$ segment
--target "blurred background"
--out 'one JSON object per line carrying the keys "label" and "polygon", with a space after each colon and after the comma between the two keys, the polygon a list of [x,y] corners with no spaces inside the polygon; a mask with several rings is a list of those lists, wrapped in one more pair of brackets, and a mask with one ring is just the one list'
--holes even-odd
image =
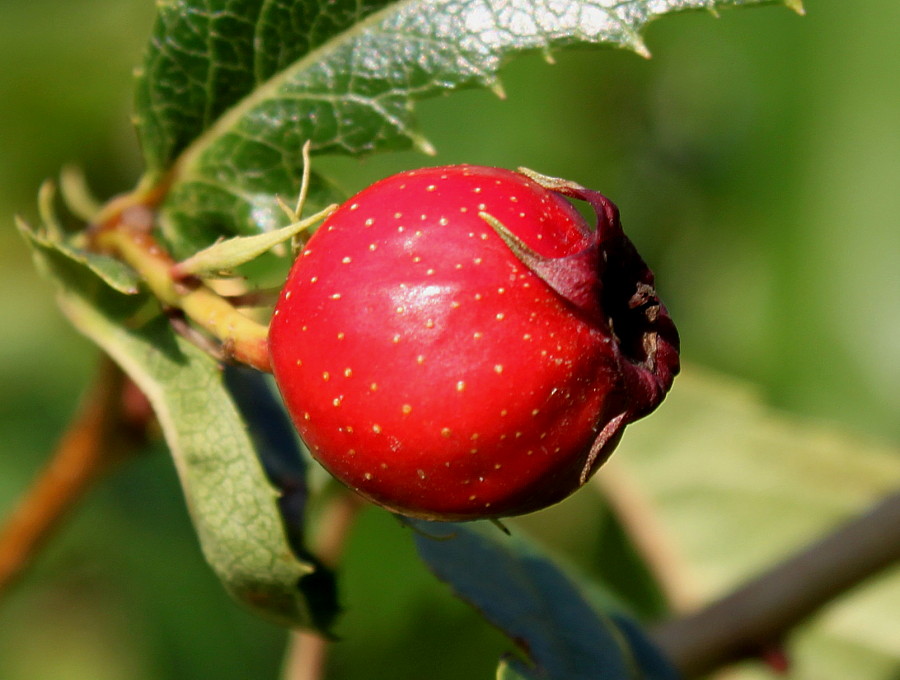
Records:
{"label": "blurred background", "polygon": [[[611,49],[557,53],[555,66],[534,55],[518,59],[502,71],[507,99],[474,90],[420,103],[417,114],[438,156],[398,153],[363,160],[323,159],[316,166],[353,191],[386,174],[413,166],[465,162],[512,167],[523,165],[600,189],[619,204],[626,229],[657,275],[658,287],[681,331],[685,362],[737,380],[764,410],[753,426],[778,413],[791,437],[807,426],[841,432],[842,453],[877,449],[879,475],[898,481],[900,385],[900,54],[896,39],[900,8],[896,0],[873,0],[851,6],[834,0],[809,0],[805,18],[778,7],[668,16],[651,25],[645,36],[653,60]],[[82,166],[96,194],[104,198],[133,186],[142,168],[130,122],[131,70],[138,63],[153,19],[153,3],[130,0],[0,0],[0,386],[0,514],[5,513],[51,451],[96,363],[97,352],[68,326],[54,306],[51,287],[37,276],[12,215],[34,218],[37,187],[69,162]],[[98,486],[13,593],[0,604],[0,676],[3,680],[88,679],[275,678],[283,650],[284,632],[251,617],[227,600],[199,553],[169,460],[161,446]],[[507,643],[432,579],[416,561],[409,539],[384,512],[369,511],[354,534],[342,573],[345,616],[330,678],[488,678]],[[826,677],[900,678],[896,636],[874,655],[860,643],[847,643],[841,654],[864,674]],[[622,572],[592,559],[616,537],[607,532],[574,558],[589,570],[623,584]],[[582,536],[609,524],[601,506],[580,498],[567,512],[583,514]],[[636,599],[648,616],[659,608],[650,586]]]}

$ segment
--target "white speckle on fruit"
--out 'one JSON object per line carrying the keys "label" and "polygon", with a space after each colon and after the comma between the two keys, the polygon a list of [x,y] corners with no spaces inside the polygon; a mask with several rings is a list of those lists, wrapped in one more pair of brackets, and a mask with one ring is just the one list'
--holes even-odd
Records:
{"label": "white speckle on fruit", "polygon": [[404,306],[398,306],[395,308],[395,312],[398,314],[402,314],[406,311]]}
{"label": "white speckle on fruit", "polygon": [[412,410],[412,406],[409,404],[403,404],[401,408],[401,412],[405,415],[411,414]]}
{"label": "white speckle on fruit", "polygon": [[358,209],[359,207],[360,206],[356,203],[354,203],[350,206],[349,210],[354,211]]}
{"label": "white speckle on fruit", "polygon": [[288,290],[285,295],[285,300],[289,300],[291,298],[292,292],[289,290]]}
{"label": "white speckle on fruit", "polygon": [[439,220],[439,224],[442,226],[446,226],[450,223],[449,222],[448,218],[442,216]]}
{"label": "white speckle on fruit", "polygon": [[411,260],[415,263],[420,263],[422,259],[421,256],[414,256]]}
{"label": "white speckle on fruit", "polygon": [[478,453],[478,449],[476,448],[471,448],[469,451],[470,454],[474,454],[473,455]]}
{"label": "white speckle on fruit", "polygon": [[367,472],[363,474],[365,481],[370,481],[373,477],[372,473],[368,472]]}
{"label": "white speckle on fruit", "polygon": [[505,314],[501,312],[500,312],[496,314],[496,319],[498,320],[502,320],[505,318]]}
{"label": "white speckle on fruit", "polygon": [[500,412],[500,416],[503,417],[507,416],[508,414],[508,410],[506,409],[502,409]]}
{"label": "white speckle on fruit", "polygon": [[479,203],[478,205],[478,209],[481,211],[485,211],[486,209],[486,204],[484,203]]}
{"label": "white speckle on fruit", "polygon": [[517,431],[515,434],[515,438],[521,438],[523,434],[521,431]]}
{"label": "white speckle on fruit", "polygon": [[431,268],[426,270],[426,275],[433,275],[435,272],[435,270]]}
{"label": "white speckle on fruit", "polygon": [[429,218],[427,218],[427,214],[423,213],[420,215],[420,219],[421,221],[425,221]]}
{"label": "white speckle on fruit", "polygon": [[477,257],[473,259],[474,264],[479,265],[483,262],[483,258],[479,257]]}
{"label": "white speckle on fruit", "polygon": [[459,270],[463,268],[463,265],[460,263],[458,263],[454,265],[455,270],[456,269]]}
{"label": "white speckle on fruit", "polygon": [[440,433],[442,437],[448,438],[451,436],[452,432],[449,428],[445,427],[441,429]]}
{"label": "white speckle on fruit", "polygon": [[343,395],[339,395],[338,397],[334,398],[332,402],[334,407],[339,407],[341,404],[343,399]]}
{"label": "white speckle on fruit", "polygon": [[497,363],[494,367],[494,372],[500,375],[503,371],[503,365]]}
{"label": "white speckle on fruit", "polygon": [[477,498],[477,496],[475,495],[470,495],[469,497],[469,501],[475,501]]}
{"label": "white speckle on fruit", "polygon": [[530,456],[534,454],[533,450],[530,449],[526,451],[526,455]]}
{"label": "white speckle on fruit", "polygon": [[327,381],[326,382],[330,380],[330,373],[326,371],[322,373],[322,377],[323,381]]}
{"label": "white speckle on fruit", "polygon": [[470,437],[470,439],[474,441],[479,439],[479,433],[473,433]]}
{"label": "white speckle on fruit", "polygon": [[383,470],[389,469],[388,468],[388,464],[384,462],[383,462],[378,466]]}
{"label": "white speckle on fruit", "polygon": [[402,218],[403,214],[404,213],[397,211],[399,212],[395,212],[393,216],[395,219],[399,219]]}
{"label": "white speckle on fruit", "polygon": [[350,448],[347,452],[348,455],[353,456],[357,453],[356,452],[355,449]]}
{"label": "white speckle on fruit", "polygon": [[343,332],[338,332],[336,336],[338,340],[343,340],[345,337],[345,333]]}
{"label": "white speckle on fruit", "polygon": [[369,387],[370,391],[373,391],[371,392],[377,391],[378,387],[377,383],[373,382],[372,382]]}
{"label": "white speckle on fruit", "polygon": [[458,381],[456,384],[456,390],[459,392],[463,392],[465,389],[466,385],[464,381]]}
{"label": "white speckle on fruit", "polygon": [[532,416],[536,416],[540,413],[540,409],[534,408],[531,413]]}
{"label": "white speckle on fruit", "polygon": [[425,323],[425,327],[430,329],[435,327],[435,323],[433,319],[427,319]]}
{"label": "white speckle on fruit", "polygon": [[510,196],[509,199],[512,202],[518,202],[518,198],[517,197],[513,195],[514,196]]}
{"label": "white speckle on fruit", "polygon": [[494,469],[497,470],[501,469],[502,468],[502,464],[501,463],[497,463],[494,465]]}
{"label": "white speckle on fruit", "polygon": [[342,295],[339,293],[335,293],[330,296],[332,300],[337,300],[341,299]]}
{"label": "white speckle on fruit", "polygon": [[344,427],[344,429],[346,433],[351,434],[354,432],[354,428],[352,426],[348,425]]}
{"label": "white speckle on fruit", "polygon": [[318,276],[314,276],[310,278],[310,283],[314,284],[315,283],[318,281]]}
{"label": "white speckle on fruit", "polygon": [[352,375],[352,369],[348,367],[344,369],[343,374],[346,378],[350,378]]}
{"label": "white speckle on fruit", "polygon": [[372,431],[377,434],[383,433],[382,432],[382,427],[377,423],[372,425]]}
{"label": "white speckle on fruit", "polygon": [[350,257],[348,256],[344,256],[346,257],[343,257],[341,262],[344,264],[348,264],[352,261]]}
{"label": "white speckle on fruit", "polygon": [[479,301],[483,299],[483,295],[481,293],[477,293],[474,295],[474,299],[477,301]]}
{"label": "white speckle on fruit", "polygon": [[532,340],[533,335],[529,333],[525,333],[522,337],[523,337],[523,340],[528,341]]}
{"label": "white speckle on fruit", "polygon": [[426,479],[426,475],[425,471],[421,469],[417,469],[417,476],[422,480]]}
{"label": "white speckle on fruit", "polygon": [[480,339],[483,337],[483,333],[479,331],[477,331],[473,333],[473,338],[476,339]]}
{"label": "white speckle on fruit", "polygon": [[369,217],[365,220],[364,224],[367,228],[368,227],[372,226],[375,222],[374,218]]}
{"label": "white speckle on fruit", "polygon": [[401,225],[397,227],[397,229],[398,233],[402,233],[405,231],[405,227],[402,225]]}
{"label": "white speckle on fruit", "polygon": [[419,355],[416,357],[416,361],[418,365],[423,365],[425,362],[425,356],[423,355]]}
{"label": "white speckle on fruit", "polygon": [[298,367],[302,367],[303,364],[301,359],[297,359],[296,362],[295,362]]}
{"label": "white speckle on fruit", "polygon": [[474,193],[480,193],[482,192],[482,188],[480,187],[475,187],[473,190]]}
{"label": "white speckle on fruit", "polygon": [[502,287],[501,287],[497,289],[498,294],[504,294],[506,291],[506,289]]}
{"label": "white speckle on fruit", "polygon": [[304,418],[304,420],[309,421],[311,418],[311,414],[308,412],[304,412],[303,416]]}
{"label": "white speckle on fruit", "polygon": [[456,301],[451,301],[450,303],[450,307],[454,309],[458,308],[460,305],[460,303]]}
{"label": "white speckle on fruit", "polygon": [[468,208],[464,206],[459,208],[461,213],[466,213],[468,212]]}
{"label": "white speckle on fruit", "polygon": [[401,335],[399,334],[395,334],[392,338],[392,342],[395,344],[399,344],[401,340]]}
{"label": "white speckle on fruit", "polygon": [[375,243],[370,243],[368,247],[370,251],[375,251],[377,248],[377,244]]}

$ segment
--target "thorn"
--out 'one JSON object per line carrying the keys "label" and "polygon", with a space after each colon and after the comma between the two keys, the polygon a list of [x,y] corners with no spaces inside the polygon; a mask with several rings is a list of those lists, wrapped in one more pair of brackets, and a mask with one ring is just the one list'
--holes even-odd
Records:
{"label": "thorn", "polygon": [[503,523],[501,519],[497,518],[490,518],[489,521],[502,532],[508,536],[510,536],[511,532],[507,526]]}

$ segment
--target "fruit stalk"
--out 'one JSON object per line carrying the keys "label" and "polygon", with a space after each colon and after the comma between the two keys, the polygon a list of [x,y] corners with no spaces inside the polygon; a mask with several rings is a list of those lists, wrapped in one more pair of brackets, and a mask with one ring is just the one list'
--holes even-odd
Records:
{"label": "fruit stalk", "polygon": [[171,274],[176,262],[156,241],[140,218],[132,224],[127,217],[134,209],[121,212],[118,220],[102,226],[94,235],[95,246],[120,258],[138,272],[149,289],[163,305],[182,310],[187,317],[220,342],[225,353],[236,360],[264,372],[271,372],[267,347],[268,327],[244,315],[231,304],[196,277],[187,277],[176,281]]}

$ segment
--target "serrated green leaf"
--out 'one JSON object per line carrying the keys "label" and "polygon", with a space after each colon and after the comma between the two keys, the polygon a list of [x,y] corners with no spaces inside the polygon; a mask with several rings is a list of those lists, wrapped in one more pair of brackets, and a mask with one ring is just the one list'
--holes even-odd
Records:
{"label": "serrated green leaf", "polygon": [[332,619],[334,612],[321,610],[334,604],[315,599],[322,593],[304,590],[319,574],[313,562],[298,558],[288,539],[278,507],[280,493],[266,477],[245,425],[222,381],[221,369],[210,357],[174,333],[164,317],[156,316],[141,325],[135,314],[147,303],[147,295],[122,296],[104,285],[80,263],[66,257],[53,245],[30,239],[39,267],[58,285],[60,305],[74,326],[104,349],[122,367],[148,397],[165,433],[206,559],[233,596],[262,615],[288,626],[311,626]]}
{"label": "serrated green leaf", "polygon": [[420,555],[437,577],[448,583],[457,595],[480,611],[485,618],[506,633],[528,655],[533,667],[513,658],[504,660],[498,670],[499,678],[552,678],[556,680],[639,680],[674,680],[676,675],[635,624],[618,622],[594,608],[571,576],[557,566],[536,547],[518,535],[507,536],[492,526],[432,523],[407,519],[417,530],[415,541]]}
{"label": "serrated green leaf", "polygon": [[[674,11],[766,4],[776,0],[545,0],[413,0],[361,3],[339,0],[333,3],[299,0],[264,3],[259,0],[183,0],[162,5],[138,84],[136,121],[151,172],[161,172],[177,161],[177,174],[163,211],[165,234],[181,253],[203,247],[222,234],[247,234],[282,224],[273,195],[291,196],[299,188],[302,143],[311,140],[313,153],[363,154],[378,150],[429,146],[414,125],[412,101],[460,87],[495,86],[500,65],[519,52],[540,50],[547,51],[583,44],[621,46],[646,55],[639,33],[655,17]],[[315,180],[311,207],[321,207],[325,186]]]}
{"label": "serrated green leaf", "polygon": [[20,218],[16,218],[16,223],[19,230],[28,241],[35,245],[55,250],[62,255],[73,261],[86,267],[113,289],[124,294],[134,294],[138,292],[139,279],[135,272],[122,262],[111,257],[89,251],[73,246],[70,242],[47,235],[53,232],[41,233],[36,231]]}
{"label": "serrated green leaf", "polygon": [[[648,493],[665,531],[665,536],[684,560],[678,569],[691,579],[684,586],[705,601],[725,593],[829,531],[900,487],[900,452],[818,423],[812,423],[769,409],[749,385],[687,365],[666,401],[653,416],[632,426],[615,454],[617,464],[630,468],[636,482]],[[895,680],[900,669],[900,637],[896,636],[900,601],[900,573],[895,569],[847,594],[787,640],[793,675],[828,680],[863,677],[867,680]],[[758,668],[735,677],[773,677]]]}

